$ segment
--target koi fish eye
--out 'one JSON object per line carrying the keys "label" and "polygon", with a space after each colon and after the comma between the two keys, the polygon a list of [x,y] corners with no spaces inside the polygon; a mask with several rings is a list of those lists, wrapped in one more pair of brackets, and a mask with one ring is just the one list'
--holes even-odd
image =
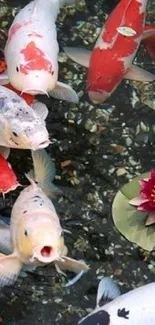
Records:
{"label": "koi fish eye", "polygon": [[53,75],[54,75],[54,70],[50,73]]}
{"label": "koi fish eye", "polygon": [[25,229],[24,231],[24,235],[27,236],[28,236],[28,230]]}
{"label": "koi fish eye", "polygon": [[13,131],[12,130],[12,134],[16,137],[18,137],[18,136],[17,132]]}
{"label": "koi fish eye", "polygon": [[16,70],[18,73],[19,71],[19,69],[17,65]]}

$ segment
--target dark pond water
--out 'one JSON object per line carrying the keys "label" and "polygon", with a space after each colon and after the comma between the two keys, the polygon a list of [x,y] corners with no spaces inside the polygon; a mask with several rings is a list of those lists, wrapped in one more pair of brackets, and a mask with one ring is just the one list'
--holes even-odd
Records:
{"label": "dark pond water", "polygon": [[[71,324],[76,324],[80,317],[86,315],[95,304],[97,285],[100,277],[113,275],[123,292],[154,280],[155,265],[154,260],[154,252],[148,255],[134,244],[130,243],[116,231],[111,216],[111,206],[112,200],[120,186],[139,173],[149,170],[155,166],[155,112],[145,104],[146,100],[153,99],[154,85],[147,86],[139,83],[124,81],[109,100],[103,105],[93,106],[86,97],[85,88],[86,70],[65,57],[62,53],[62,45],[81,45],[92,48],[107,14],[112,10],[117,1],[86,1],[86,6],[84,1],[79,1],[76,8],[62,9],[57,22],[59,43],[61,51],[59,81],[69,81],[80,96],[80,102],[79,106],[41,97],[49,108],[49,114],[47,120],[47,126],[54,143],[47,149],[56,161],[57,173],[56,184],[64,191],[65,195],[55,202],[63,227],[71,232],[71,234],[66,233],[65,238],[71,257],[84,259],[90,266],[90,271],[81,278],[74,286],[67,288],[62,287],[63,278],[56,271],[53,265],[37,269],[34,273],[30,273],[24,278],[20,278],[14,286],[2,289],[0,296],[0,315],[3,319],[4,324],[16,325]],[[29,151],[23,151],[11,150],[10,161],[22,181],[31,164]],[[137,57],[137,63],[141,64],[152,72],[155,68],[142,47],[141,47]],[[2,212],[9,215],[13,203],[18,195],[18,191],[6,196],[5,204],[1,201],[4,208]],[[147,21],[152,22],[155,13],[154,1],[149,2]],[[14,6],[27,3],[29,1],[19,1],[7,0],[8,5],[11,11]],[[71,165],[62,169],[61,162],[71,159]],[[10,21],[11,15],[6,16]]]}

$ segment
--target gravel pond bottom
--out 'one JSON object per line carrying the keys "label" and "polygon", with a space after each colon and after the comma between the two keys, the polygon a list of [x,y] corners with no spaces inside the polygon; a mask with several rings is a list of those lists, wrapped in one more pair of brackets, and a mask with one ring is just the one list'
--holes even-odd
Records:
{"label": "gravel pond bottom", "polygon": [[[60,65],[59,79],[73,86],[80,96],[80,104],[76,105],[63,102],[57,100],[40,97],[48,106],[49,112],[47,119],[47,125],[52,143],[47,150],[56,161],[56,173],[55,184],[63,190],[63,195],[54,201],[62,226],[71,233],[65,233],[65,240],[71,257],[78,259],[84,259],[90,266],[90,270],[73,287],[63,288],[64,278],[57,273],[53,265],[40,268],[23,278],[19,278],[14,286],[4,288],[0,293],[0,323],[11,325],[76,324],[79,319],[93,309],[95,304],[97,285],[102,276],[113,276],[119,285],[122,293],[141,285],[154,281],[155,265],[155,252],[148,253],[126,240],[114,227],[111,214],[111,204],[116,193],[122,185],[135,176],[150,169],[155,167],[155,111],[154,84],[149,85],[133,82],[123,81],[116,91],[105,104],[93,106],[89,101],[85,89],[85,83],[87,71],[67,58],[62,50],[63,45],[82,46],[92,49],[103,23],[117,1],[87,1],[87,7],[85,1],[79,1],[76,7],[69,7],[62,9],[57,22],[60,50],[59,67]],[[30,151],[11,150],[10,162],[17,173],[22,183],[26,182],[24,175],[31,167]],[[0,1],[0,18],[1,26],[7,29],[15,6],[20,5],[20,1],[12,1],[12,7],[9,0],[6,7],[4,1]],[[142,46],[136,58],[136,63],[149,70],[155,72],[155,67]],[[11,208],[19,191],[6,195],[5,203],[1,198],[1,214],[10,215]],[[152,23],[155,12],[155,1],[149,1],[147,22]]]}

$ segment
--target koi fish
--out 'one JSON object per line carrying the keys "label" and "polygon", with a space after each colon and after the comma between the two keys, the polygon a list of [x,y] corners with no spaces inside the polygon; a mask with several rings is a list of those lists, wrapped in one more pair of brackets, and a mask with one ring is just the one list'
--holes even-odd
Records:
{"label": "koi fish", "polygon": [[47,106],[39,102],[32,103],[32,107],[26,104],[25,100],[20,97],[15,93],[13,91],[2,86],[0,86],[0,145],[8,148],[25,149],[30,149],[35,150],[47,147],[50,143],[49,139],[49,135],[46,127],[45,120],[48,114]]}
{"label": "koi fish", "polygon": [[[27,174],[27,177],[31,184],[23,190],[21,192],[14,204],[12,209],[10,227],[7,225],[0,226],[0,249],[7,250],[10,255],[0,254],[0,287],[13,284],[16,280],[23,266],[23,265],[42,266],[54,262],[58,270],[61,269],[67,269],[77,273],[82,271],[85,272],[89,269],[86,264],[68,257],[67,254],[67,248],[64,243],[64,231],[61,226],[56,210],[52,202],[45,193],[47,191],[47,185],[49,184],[48,194],[51,198],[53,192],[59,193],[51,182],[51,178],[54,175],[51,164],[51,159],[45,150],[40,150],[31,153],[33,156],[34,170]],[[36,176],[38,184],[31,178],[32,174]],[[45,192],[41,188],[41,183],[43,189],[46,182]]]}
{"label": "koi fish", "polygon": [[[107,100],[124,78],[125,79],[134,80],[144,82],[150,82],[155,80],[155,75],[133,64],[133,61],[139,48],[141,41],[145,39],[145,46],[147,43],[147,37],[149,42],[149,46],[148,50],[149,52],[154,45],[153,35],[155,35],[155,26],[145,30],[145,13],[148,0],[121,0],[109,16],[103,27],[101,32],[92,52],[79,48],[79,49],[68,47],[64,48],[65,53],[74,61],[88,68],[87,86],[88,95],[93,104],[102,103]],[[123,30],[128,29],[134,32],[126,34]]]}
{"label": "koi fish", "polygon": [[7,41],[4,50],[5,57],[7,65],[7,72],[0,75],[0,83],[3,85],[10,82],[13,87],[23,93],[27,93],[32,95],[43,94],[49,95],[58,99],[76,103],[78,102],[78,97],[75,91],[70,86],[58,81],[58,56],[59,48],[57,40],[57,32],[55,23],[59,10],[61,4],[74,2],[76,0],[34,0],[22,9],[16,16],[10,28]]}
{"label": "koi fish", "polygon": [[14,172],[9,162],[6,160],[8,156],[8,153],[5,151],[3,151],[0,155],[0,194],[1,192],[3,196],[7,193],[16,189],[20,185]]}
{"label": "koi fish", "polygon": [[154,325],[155,309],[155,282],[154,282],[132,290],[124,294],[122,296],[118,287],[112,279],[105,277],[100,282],[98,288],[96,303],[96,307],[94,311],[90,314],[77,323],[83,325],[114,325],[112,324],[123,325],[127,324],[130,325]]}

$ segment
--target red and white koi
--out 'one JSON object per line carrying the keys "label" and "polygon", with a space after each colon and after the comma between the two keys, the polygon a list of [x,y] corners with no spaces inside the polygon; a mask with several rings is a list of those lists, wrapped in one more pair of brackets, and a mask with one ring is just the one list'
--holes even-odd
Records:
{"label": "red and white koi", "polygon": [[[92,52],[81,49],[77,49],[69,47],[65,47],[64,50],[69,57],[80,64],[88,68],[87,89],[90,100],[95,104],[104,102],[114,91],[123,79],[128,79],[146,82],[150,82],[155,80],[155,75],[137,66],[133,65],[133,61],[136,55],[142,40],[145,40],[145,45],[149,53],[153,56],[155,53],[155,49],[153,52],[154,44],[155,27],[145,27],[145,14],[148,0],[121,0],[109,16],[103,27],[98,39]],[[147,40],[148,39],[149,44],[147,47]]]}
{"label": "red and white koi", "polygon": [[78,97],[75,91],[70,86],[58,81],[58,56],[59,48],[57,40],[57,34],[55,22],[59,12],[59,8],[61,4],[74,2],[76,0],[34,0],[22,9],[16,16],[10,28],[8,35],[8,39],[4,50],[7,67],[7,72],[0,76],[0,82],[3,86],[6,82],[10,82],[13,87],[23,93],[27,93],[32,95],[41,94],[46,94],[59,99],[77,103],[78,101]]}

